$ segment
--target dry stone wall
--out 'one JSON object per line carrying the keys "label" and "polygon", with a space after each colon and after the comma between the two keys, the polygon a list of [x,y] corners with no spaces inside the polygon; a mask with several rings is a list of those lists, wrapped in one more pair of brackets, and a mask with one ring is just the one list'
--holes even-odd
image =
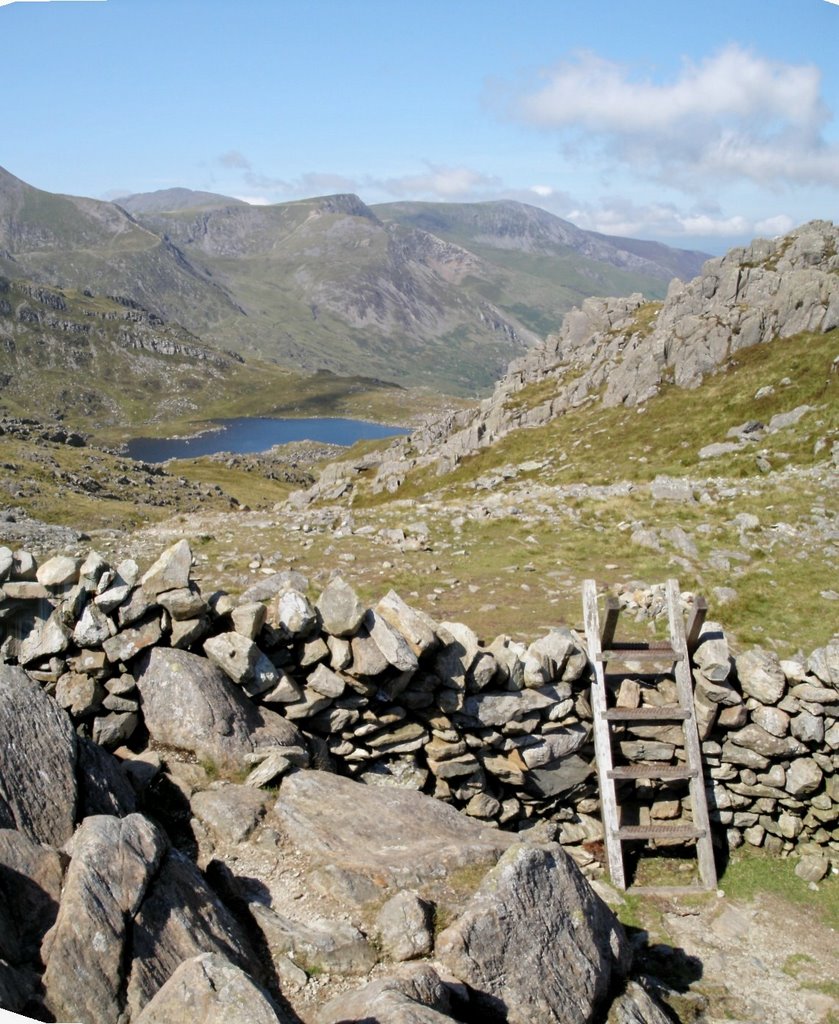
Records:
{"label": "dry stone wall", "polygon": [[[112,568],[94,551],[83,558],[57,557],[38,565],[32,555],[0,547],[1,660],[17,665],[68,712],[89,758],[96,744],[117,753],[129,777],[151,758],[186,752],[223,770],[249,770],[247,781],[255,788],[273,783],[292,767],[319,766],[370,784],[401,786],[429,793],[481,821],[515,832],[537,828],[560,840],[590,875],[602,870],[602,842],[588,694],[591,678],[582,638],[570,629],[555,629],[526,645],[502,636],[485,645],[464,623],[435,622],[391,591],[370,608],[339,575],[312,601],[305,578],[292,571],[277,573],[236,598],[223,593],[204,596],[191,578],[192,553],[184,539],[169,549],[145,572],[129,559]],[[834,640],[805,658],[782,661],[773,653],[756,648],[732,658],[721,626],[707,622],[694,658],[695,700],[716,842],[731,847],[746,843],[781,853],[799,850],[814,878],[839,857],[839,641]],[[633,725],[615,738],[617,759],[678,764],[684,757],[681,729]],[[639,785],[630,806],[640,824],[690,817],[689,799],[674,783]],[[626,707],[676,703],[672,677],[627,678],[618,686],[616,702]],[[621,604],[639,620],[664,611],[661,587],[620,593]],[[17,827],[8,795],[0,803],[0,827]]]}

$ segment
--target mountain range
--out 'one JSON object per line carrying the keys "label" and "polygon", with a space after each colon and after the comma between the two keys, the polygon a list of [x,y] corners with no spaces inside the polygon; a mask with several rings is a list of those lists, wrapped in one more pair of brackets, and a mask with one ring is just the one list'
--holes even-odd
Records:
{"label": "mountain range", "polygon": [[688,279],[698,272],[707,255],[586,232],[540,209],[511,201],[470,204],[403,203],[368,206],[355,195],[328,196],[258,207],[229,197],[183,189],[133,195],[111,202],[42,192],[0,168],[0,274],[9,279],[130,300],[166,322],[173,321],[207,345],[303,371],[327,370],[340,375],[360,373],[404,385],[424,384],[450,394],[473,394],[489,388],[508,363],[557,327],[564,313],[589,295],[642,293],[651,298],[662,298],[673,275]]}

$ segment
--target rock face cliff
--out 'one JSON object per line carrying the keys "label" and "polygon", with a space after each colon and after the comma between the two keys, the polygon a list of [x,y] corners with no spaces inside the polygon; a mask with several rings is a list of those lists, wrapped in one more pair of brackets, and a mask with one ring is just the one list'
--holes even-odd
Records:
{"label": "rock face cliff", "polygon": [[391,446],[384,460],[328,469],[310,496],[347,491],[359,469],[377,471],[373,489],[395,492],[411,469],[432,464],[445,473],[466,456],[489,446],[512,430],[544,424],[585,403],[602,402],[604,406],[640,406],[669,382],[683,388],[696,388],[706,375],[722,371],[740,349],[808,331],[827,333],[839,326],[839,229],[829,221],[815,221],[774,240],[760,240],[705,263],[701,274],[686,284],[674,279],[662,304],[647,302],[641,294],[620,298],[590,298],[566,315],[559,330],[510,365],[493,392],[476,410],[466,410],[434,422]]}

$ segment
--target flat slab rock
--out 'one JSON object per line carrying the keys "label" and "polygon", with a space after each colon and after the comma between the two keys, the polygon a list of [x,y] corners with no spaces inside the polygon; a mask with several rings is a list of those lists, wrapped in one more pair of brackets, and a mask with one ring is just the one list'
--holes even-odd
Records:
{"label": "flat slab rock", "polygon": [[514,843],[516,837],[472,821],[449,806],[417,792],[395,788],[367,786],[326,772],[302,770],[284,778],[275,811],[289,839],[313,859],[374,880],[379,884],[401,888],[420,885],[433,879],[442,879],[460,867],[495,863],[502,852]]}
{"label": "flat slab rock", "polygon": [[556,843],[542,847],[519,845],[509,849],[486,876],[462,915],[438,936],[434,954],[444,967],[469,986],[473,1000],[486,1015],[480,1019],[500,1024],[588,1024],[605,1004],[613,982],[628,971],[630,955],[628,940],[614,915],[588,884],[571,858]]}
{"label": "flat slab rock", "polygon": [[306,748],[305,740],[294,725],[270,710],[259,708],[211,662],[194,654],[176,649],[155,648],[143,659],[137,679],[146,726],[151,737],[159,743],[192,752],[220,764],[241,763],[246,755],[264,747],[290,746]]}

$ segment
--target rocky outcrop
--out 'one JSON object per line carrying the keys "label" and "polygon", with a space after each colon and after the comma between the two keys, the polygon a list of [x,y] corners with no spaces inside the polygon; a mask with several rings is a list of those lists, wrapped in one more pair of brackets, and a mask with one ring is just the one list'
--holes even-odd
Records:
{"label": "rocky outcrop", "polygon": [[288,837],[321,863],[373,882],[374,886],[400,890],[423,885],[433,879],[442,879],[461,868],[483,864],[489,867],[514,840],[511,835],[466,819],[444,803],[428,800],[420,793],[399,787],[361,786],[355,781],[317,771],[298,771],[284,781],[275,811]]}
{"label": "rocky outcrop", "polygon": [[740,349],[806,331],[827,332],[839,326],[839,229],[829,221],[813,221],[778,239],[761,240],[705,263],[701,275],[686,283],[675,278],[662,305],[647,303],[640,293],[621,298],[588,298],[565,316],[560,329],[510,364],[491,396],[473,410],[464,410],[432,422],[391,445],[385,454],[327,467],[314,487],[293,497],[298,505],[317,499],[333,501],[351,492],[359,475],[373,476],[372,491],[396,493],[412,469],[434,465],[440,473],[449,472],[466,456],[488,447],[513,430],[542,425],[586,403],[600,401],[606,406],[642,404],[657,393],[665,380],[683,388],[697,388],[705,375],[718,372]]}

